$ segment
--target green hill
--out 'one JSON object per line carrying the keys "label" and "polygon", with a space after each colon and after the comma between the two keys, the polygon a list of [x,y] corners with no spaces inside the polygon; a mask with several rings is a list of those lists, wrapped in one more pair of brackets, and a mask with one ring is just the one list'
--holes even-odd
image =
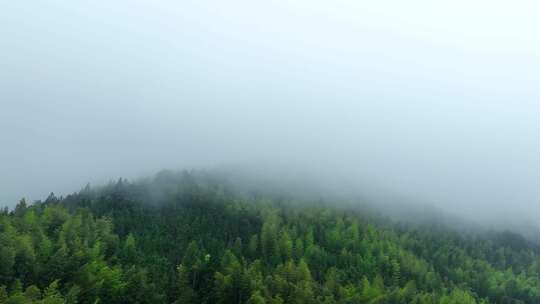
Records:
{"label": "green hill", "polygon": [[102,187],[87,187],[77,193],[61,198],[51,196],[28,206],[23,199],[13,211],[4,211],[0,216],[0,303],[316,303],[433,303],[450,304],[485,303],[540,303],[540,252],[537,245],[512,232],[465,232],[442,225],[400,222],[381,216],[369,209],[335,201],[238,190],[222,178],[199,172],[163,172],[152,178],[135,182],[121,180]]}

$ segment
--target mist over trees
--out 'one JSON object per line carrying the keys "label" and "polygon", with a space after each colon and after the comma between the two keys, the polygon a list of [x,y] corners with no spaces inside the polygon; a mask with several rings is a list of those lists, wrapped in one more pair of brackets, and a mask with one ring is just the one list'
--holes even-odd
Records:
{"label": "mist over trees", "polygon": [[166,172],[133,183],[124,179],[99,187],[86,187],[79,192],[59,198],[52,194],[45,200],[29,204],[23,200],[11,211],[4,211],[0,216],[0,303],[330,303],[429,303],[452,304],[483,303],[538,303],[540,299],[540,247],[518,235],[508,232],[464,232],[439,224],[414,224],[395,221],[375,211],[328,201],[299,198],[286,194],[239,191],[221,176],[200,172]]}
{"label": "mist over trees", "polygon": [[[116,1],[14,0],[0,4],[0,304],[200,303],[265,304],[308,303],[343,304],[540,304],[540,90],[538,72],[540,68],[540,2],[482,0],[424,1],[202,0]],[[160,171],[191,167],[191,171]]]}
{"label": "mist over trees", "polygon": [[43,2],[7,1],[0,12],[2,62],[0,72],[0,206],[14,207],[20,198],[41,199],[51,192],[66,195],[86,183],[100,184],[117,177],[138,178],[165,169],[198,168],[255,164],[294,170],[305,168],[310,174],[327,177],[323,182],[337,178],[364,192],[380,185],[381,192],[392,192],[477,221],[498,225],[539,223],[540,144],[537,138],[540,112],[537,70],[540,71],[537,2],[526,0],[520,5],[488,0],[435,3],[392,1],[388,3],[342,0],[339,4],[305,0],[252,2],[242,0],[216,1],[138,1],[130,3],[102,0],[81,3],[58,0]]}

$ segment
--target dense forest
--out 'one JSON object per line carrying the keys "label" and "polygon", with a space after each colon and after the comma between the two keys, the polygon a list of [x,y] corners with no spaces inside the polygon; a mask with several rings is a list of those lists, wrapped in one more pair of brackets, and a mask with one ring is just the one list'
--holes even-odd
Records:
{"label": "dense forest", "polygon": [[435,224],[418,224],[395,221],[363,208],[317,199],[296,199],[292,196],[237,190],[222,179],[203,172],[163,172],[151,178],[134,182],[122,180],[99,187],[86,187],[77,193],[60,198],[52,194],[45,200],[28,203],[23,199],[13,210],[3,210],[0,215],[0,303],[247,303],[251,304],[308,303],[429,303],[452,304],[485,303],[540,303],[540,251],[538,246],[511,232],[465,232]]}

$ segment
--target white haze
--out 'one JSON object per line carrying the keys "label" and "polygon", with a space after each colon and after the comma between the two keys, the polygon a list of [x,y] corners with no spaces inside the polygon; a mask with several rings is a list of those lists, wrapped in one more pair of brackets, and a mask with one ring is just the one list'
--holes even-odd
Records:
{"label": "white haze", "polygon": [[499,223],[540,221],[540,34],[539,4],[535,1],[223,1],[43,1],[29,1],[4,1],[0,6],[0,206],[13,206],[19,198],[42,199],[51,191],[62,194],[77,190],[88,182],[99,183],[122,176],[130,178],[146,175],[164,168],[206,168],[241,165],[291,176],[292,172],[307,172],[322,182],[345,183],[358,192],[382,189],[428,203],[468,218]]}

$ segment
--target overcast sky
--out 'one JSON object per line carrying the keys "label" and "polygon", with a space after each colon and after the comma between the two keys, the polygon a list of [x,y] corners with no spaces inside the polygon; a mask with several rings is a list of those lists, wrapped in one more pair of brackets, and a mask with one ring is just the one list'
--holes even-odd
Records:
{"label": "overcast sky", "polygon": [[538,1],[200,1],[76,1],[4,1],[0,6],[0,206],[13,206],[19,198],[40,199],[52,191],[63,194],[78,190],[88,182],[101,183],[121,176],[130,178],[153,173],[159,169],[202,168],[235,164],[271,164],[303,167],[320,175],[370,182],[468,216],[540,220],[540,25]]}

